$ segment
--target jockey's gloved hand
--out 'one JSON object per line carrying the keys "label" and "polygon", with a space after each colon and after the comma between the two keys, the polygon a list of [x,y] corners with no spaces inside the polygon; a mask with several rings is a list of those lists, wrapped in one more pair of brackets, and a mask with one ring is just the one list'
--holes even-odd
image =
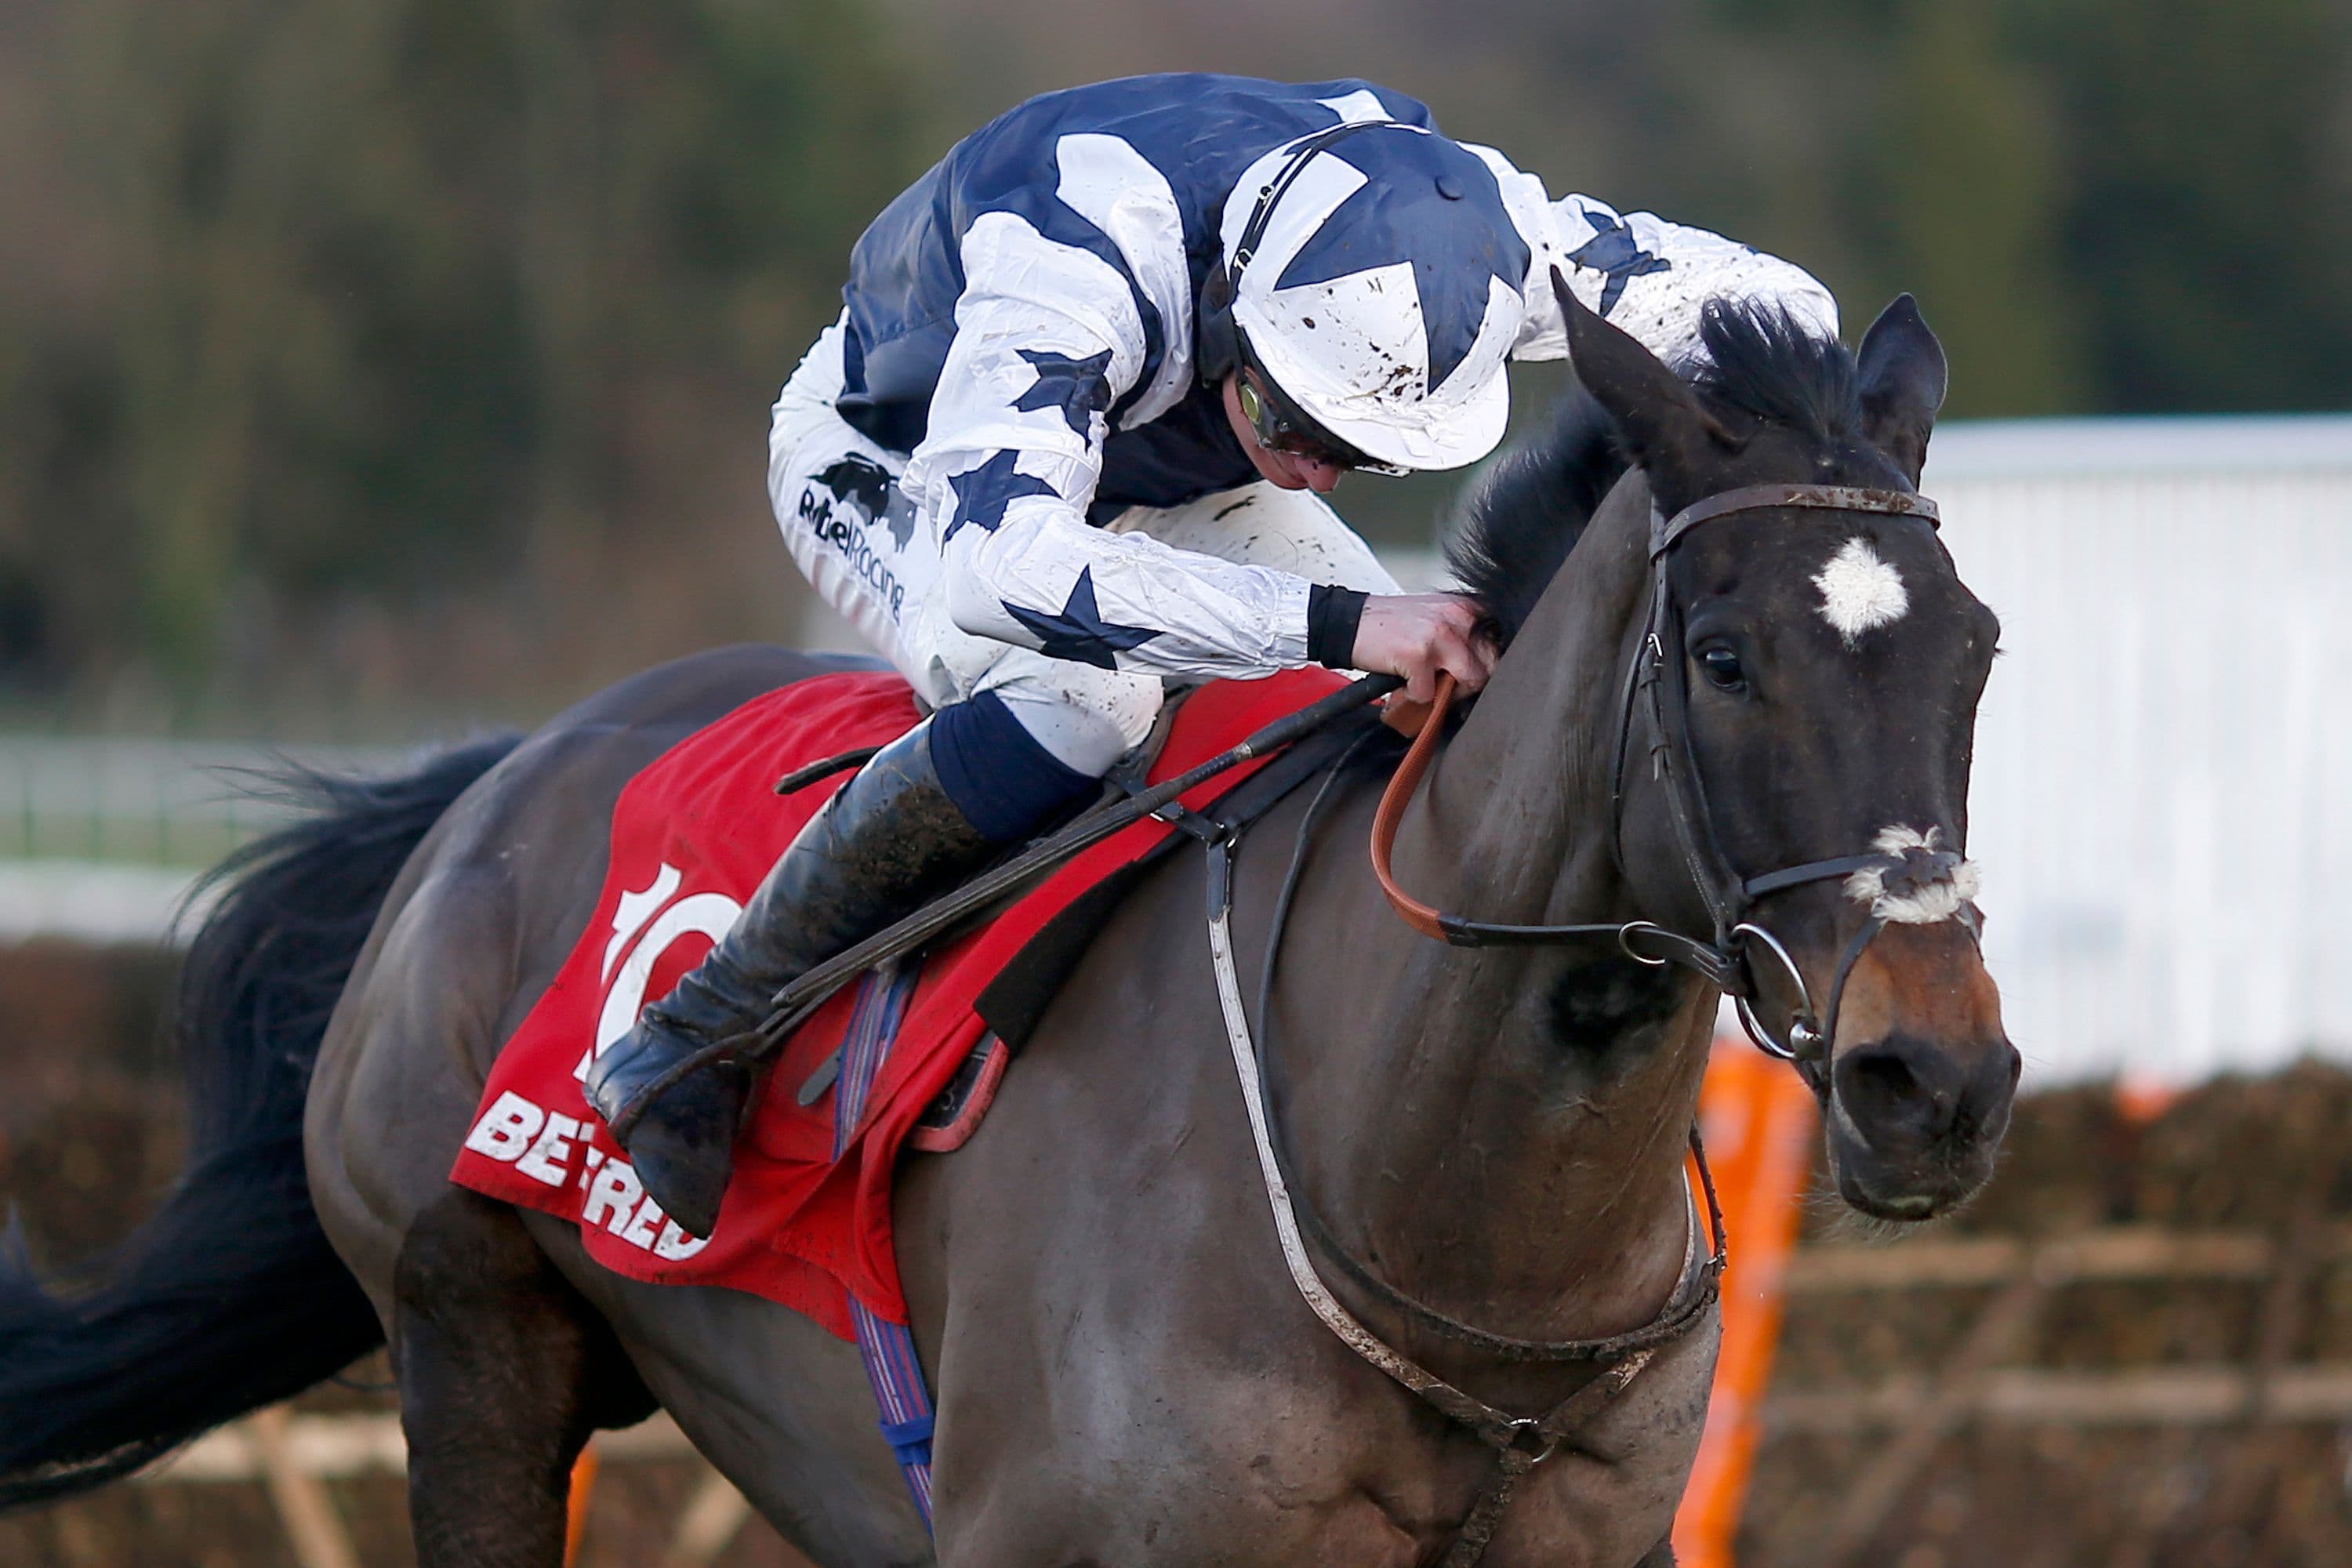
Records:
{"label": "jockey's gloved hand", "polygon": [[1465,694],[1481,689],[1491,673],[1497,651],[1475,632],[1480,612],[1475,601],[1456,594],[1373,596],[1365,601],[1352,650],[1351,666],[1370,672],[1393,674],[1405,679],[1404,698],[1412,702],[1433,700],[1440,670],[1451,674]]}

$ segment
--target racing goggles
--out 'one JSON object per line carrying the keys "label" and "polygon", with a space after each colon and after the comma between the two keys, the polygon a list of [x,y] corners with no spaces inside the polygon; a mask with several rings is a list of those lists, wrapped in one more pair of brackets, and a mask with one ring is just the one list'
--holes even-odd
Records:
{"label": "racing goggles", "polygon": [[1402,466],[1377,461],[1319,428],[1306,415],[1284,398],[1244,353],[1237,387],[1238,405],[1264,447],[1273,451],[1320,460],[1340,469],[1395,476],[1413,471]]}

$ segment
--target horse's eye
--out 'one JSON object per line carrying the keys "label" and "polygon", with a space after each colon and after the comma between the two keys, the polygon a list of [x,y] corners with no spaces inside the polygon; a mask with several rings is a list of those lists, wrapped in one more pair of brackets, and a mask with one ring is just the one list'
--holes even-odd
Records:
{"label": "horse's eye", "polygon": [[1737,654],[1727,647],[1717,646],[1705,649],[1700,655],[1700,663],[1709,680],[1717,688],[1727,690],[1738,689],[1745,684],[1744,669]]}

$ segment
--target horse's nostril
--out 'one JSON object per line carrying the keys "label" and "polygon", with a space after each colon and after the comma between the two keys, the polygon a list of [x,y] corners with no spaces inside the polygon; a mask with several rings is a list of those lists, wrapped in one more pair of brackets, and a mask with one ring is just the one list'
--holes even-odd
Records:
{"label": "horse's nostril", "polygon": [[1874,1143],[1889,1137],[1927,1143],[1948,1140],[1969,1142],[1999,1135],[2005,1128],[2021,1062],[2017,1051],[2004,1041],[1995,1048],[1960,1052],[1897,1034],[1840,1056],[1833,1073],[1837,1098],[1856,1131]]}
{"label": "horse's nostril", "polygon": [[1839,1067],[1840,1088],[1850,1102],[1862,1101],[1887,1109],[1906,1101],[1918,1090],[1917,1076],[1901,1058],[1890,1051],[1875,1049],[1856,1052]]}
{"label": "horse's nostril", "polygon": [[1839,1062],[1835,1070],[1835,1088],[1849,1117],[1867,1136],[1893,1132],[1923,1139],[1938,1138],[1951,1129],[1960,1097],[1949,1088],[1930,1082],[1910,1060],[1898,1044],[1886,1044],[1855,1049]]}

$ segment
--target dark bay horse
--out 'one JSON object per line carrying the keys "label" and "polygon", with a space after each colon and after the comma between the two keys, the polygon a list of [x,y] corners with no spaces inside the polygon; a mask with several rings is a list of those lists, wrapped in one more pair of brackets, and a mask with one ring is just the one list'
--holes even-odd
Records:
{"label": "dark bay horse", "polygon": [[[398,1376],[419,1562],[428,1568],[548,1568],[561,1561],[568,1468],[593,1428],[636,1421],[659,1403],[785,1535],[826,1565],[1421,1564],[1443,1556],[1495,1468],[1495,1453],[1366,1365],[1309,1313],[1284,1269],[1213,989],[1196,860],[1162,863],[1106,921],[964,1151],[908,1161],[895,1201],[912,1322],[938,1401],[936,1541],[927,1538],[881,1436],[856,1352],[792,1312],[745,1294],[633,1284],[590,1263],[572,1226],[454,1189],[446,1179],[491,1061],[583,931],[599,893],[608,811],[631,774],[698,725],[825,662],[755,647],[692,658],[604,692],[527,739],[454,753],[410,780],[341,789],[324,815],[256,849],[190,958],[185,1032],[201,1096],[192,1172],[93,1294],[47,1296],[18,1258],[0,1277],[0,1503],[62,1495],[141,1465],[210,1425],[328,1374],[383,1334]],[[1416,934],[1380,898],[1363,849],[1378,769],[1335,787],[1302,868],[1264,1034],[1299,1185],[1341,1247],[1386,1284],[1480,1329],[1532,1340],[1612,1334],[1649,1321],[1681,1278],[1690,1230],[1683,1161],[1718,996],[1704,981],[1598,944],[1456,949]],[[1653,721],[1628,701],[1649,621],[1653,514],[1768,481],[1912,491],[1945,384],[1943,353],[1906,298],[1850,353],[1769,314],[1717,309],[1705,329],[1712,364],[1689,384],[1570,300],[1571,348],[1590,403],[1489,481],[1458,556],[1507,651],[1403,817],[1395,872],[1421,898],[1494,921],[1649,921],[1696,937],[1710,923],[1656,768]],[[1664,557],[1688,741],[1722,859],[1751,872],[1865,851],[1893,834],[1962,847],[1971,730],[1997,628],[1918,519],[1812,507],[1750,511],[1692,532]],[[1871,1215],[1917,1220],[1956,1205],[1988,1177],[2017,1071],[1969,917],[1916,910],[1854,942],[1891,889],[1816,879],[1757,900],[1814,996],[1840,992],[1825,1054],[1811,1065],[1840,1192]],[[1493,1565],[1657,1563],[1705,1415],[1712,1321],[1679,1339],[1519,1489],[1483,1559]],[[1390,1342],[1486,1402],[1536,1412],[1574,1392],[1591,1366],[1518,1361],[1450,1339],[1342,1280],[1349,1308]],[[1306,802],[1300,791],[1259,827],[1239,862],[1234,939],[1252,974]],[[1788,1016],[1790,982],[1766,977],[1761,1014]]]}

